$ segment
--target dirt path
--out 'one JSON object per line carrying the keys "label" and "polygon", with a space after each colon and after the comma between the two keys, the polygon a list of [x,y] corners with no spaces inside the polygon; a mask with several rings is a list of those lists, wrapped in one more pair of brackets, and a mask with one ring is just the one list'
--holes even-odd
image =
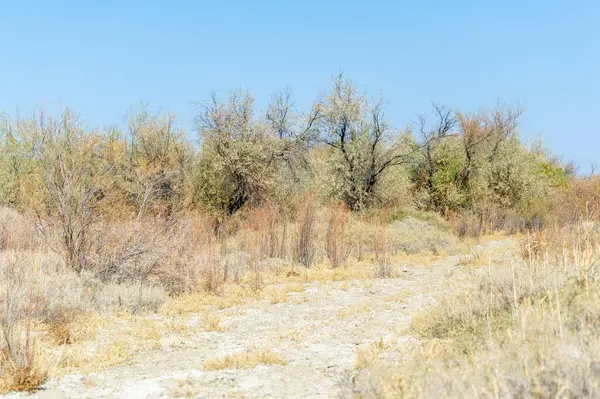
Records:
{"label": "dirt path", "polygon": [[[450,256],[427,267],[405,268],[399,264],[399,278],[324,284],[306,284],[304,292],[290,293],[288,301],[276,304],[264,303],[250,307],[242,306],[219,311],[224,332],[206,332],[201,329],[180,347],[152,352],[141,356],[127,364],[83,377],[75,374],[46,383],[47,390],[34,395],[41,398],[160,398],[179,397],[202,398],[240,397],[307,398],[330,398],[339,395],[341,377],[356,366],[357,349],[372,342],[393,337],[396,341],[409,340],[407,332],[412,316],[432,302],[435,294],[445,289],[445,283],[459,268],[460,256]],[[230,369],[207,371],[203,369],[204,361],[225,355],[268,349],[287,360],[286,365],[260,365],[246,369]]]}

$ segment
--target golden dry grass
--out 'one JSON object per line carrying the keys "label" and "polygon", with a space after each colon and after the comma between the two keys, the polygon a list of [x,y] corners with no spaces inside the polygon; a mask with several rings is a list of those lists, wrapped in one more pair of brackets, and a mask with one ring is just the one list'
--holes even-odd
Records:
{"label": "golden dry grass", "polygon": [[386,298],[385,299],[386,302],[397,302],[401,303],[411,296],[414,295],[414,291],[406,289],[403,289],[394,294],[391,295]]}
{"label": "golden dry grass", "polygon": [[600,379],[595,371],[596,355],[600,349],[600,286],[597,274],[600,256],[600,226],[593,228],[584,224],[560,232],[562,242],[571,243],[563,249],[557,246],[550,252],[523,261],[514,256],[516,246],[508,246],[504,263],[489,262],[482,270],[468,274],[464,281],[456,281],[451,294],[440,300],[439,305],[428,310],[413,319],[411,331],[421,339],[421,343],[387,348],[369,347],[357,352],[357,368],[368,372],[356,374],[344,389],[346,396],[370,398],[475,397],[598,397],[600,393]]}
{"label": "golden dry grass", "polygon": [[4,363],[2,366],[2,375],[0,375],[0,394],[4,394],[13,391],[20,391],[31,392],[36,390],[48,379],[48,375],[46,371],[39,367],[23,367],[12,364]]}
{"label": "golden dry grass", "polygon": [[217,295],[203,291],[196,292],[188,294],[184,294],[167,301],[159,311],[159,313],[168,316],[184,315],[194,313],[202,313],[212,308],[221,309],[225,309],[240,305],[248,300],[257,298],[257,295],[251,290],[235,284],[228,284],[221,295]]}
{"label": "golden dry grass", "polygon": [[304,337],[304,333],[302,331],[298,330],[293,330],[295,331],[290,331],[281,335],[279,339],[286,340],[290,340],[296,343],[300,343],[302,342]]}
{"label": "golden dry grass", "polygon": [[89,315],[70,324],[70,333],[75,339],[68,345],[57,346],[51,335],[39,342],[45,363],[51,366],[48,371],[51,377],[55,377],[76,371],[87,373],[101,370],[121,364],[142,353],[162,348],[162,339],[166,337],[177,337],[184,340],[193,330],[182,320],[149,318],[141,316],[136,316],[126,313],[119,314]]}
{"label": "golden dry grass", "polygon": [[225,330],[220,324],[221,321],[219,316],[214,313],[207,313],[202,316],[202,322],[201,324],[204,330],[210,332],[221,332]]}
{"label": "golden dry grass", "polygon": [[205,361],[202,369],[209,371],[220,370],[234,368],[238,369],[253,368],[260,364],[269,365],[286,365],[287,361],[281,356],[268,349],[255,349],[247,352],[223,356]]}
{"label": "golden dry grass", "polygon": [[360,304],[362,305],[357,305],[344,310],[339,312],[338,315],[339,318],[347,318],[355,316],[360,314],[369,312],[372,310],[371,305],[367,304]]}
{"label": "golden dry grass", "polygon": [[269,300],[271,304],[275,304],[287,301],[288,299],[288,293],[298,293],[304,291],[304,286],[302,283],[292,282],[274,285],[266,287],[264,291],[264,297]]}
{"label": "golden dry grass", "polygon": [[274,282],[269,284],[262,289],[257,291],[246,285],[232,283],[224,285],[222,293],[218,295],[203,291],[180,295],[167,301],[160,310],[160,314],[167,316],[183,315],[197,313],[203,313],[212,309],[216,309],[220,310],[251,303],[264,299],[269,300],[272,304],[283,302],[288,299],[287,294],[294,292],[302,292],[304,288],[303,284],[294,277],[275,277],[270,280]]}
{"label": "golden dry grass", "polygon": [[377,346],[369,346],[369,347],[362,349],[357,350],[355,369],[359,370],[363,370],[373,366],[377,361],[380,353],[382,349]]}
{"label": "golden dry grass", "polygon": [[[74,372],[89,373],[122,364],[145,352],[159,349],[185,339],[193,330],[187,323],[188,315],[198,314],[201,326],[205,331],[223,332],[218,310],[230,309],[237,314],[248,306],[261,306],[292,301],[299,304],[310,300],[310,295],[301,295],[307,283],[327,284],[338,281],[345,290],[356,284],[370,285],[376,274],[373,255],[370,251],[373,228],[368,221],[356,219],[349,214],[346,248],[338,248],[339,267],[333,268],[327,258],[321,235],[326,230],[319,217],[312,239],[315,246],[313,267],[305,268],[290,261],[289,245],[293,244],[296,224],[289,223],[290,234],[272,248],[266,248],[261,241],[267,237],[260,230],[261,220],[257,220],[258,230],[254,231],[242,222],[240,230],[220,242],[201,232],[196,236],[186,236],[186,228],[196,232],[193,221],[172,233],[162,236],[155,242],[144,243],[157,248],[142,248],[155,256],[164,249],[159,247],[174,239],[173,248],[184,248],[181,244],[189,240],[197,251],[201,247],[206,253],[204,258],[187,252],[173,250],[180,258],[165,258],[158,275],[149,277],[149,284],[107,282],[91,271],[80,276],[66,269],[61,259],[39,243],[30,251],[23,252],[17,242],[8,250],[2,251],[3,258],[16,258],[20,265],[36,272],[28,274],[27,289],[39,296],[42,317],[35,321],[35,333],[39,336],[37,361],[44,366],[51,378]],[[441,258],[441,254],[433,255],[428,250],[427,254],[410,254],[400,251],[391,256],[392,267],[426,267]],[[254,351],[238,359],[238,355],[222,360],[240,368],[242,364],[278,362],[268,351]],[[110,240],[117,239],[120,228],[130,229],[125,236],[136,236],[132,226],[128,225],[100,226],[93,240],[103,237],[103,229],[110,227]],[[339,318],[371,311],[366,304],[340,313]],[[208,264],[212,266],[211,289],[207,290],[205,270]],[[257,245],[268,252],[273,252],[282,259],[269,259],[267,253],[257,253],[253,250]],[[25,370],[21,370],[18,377],[24,390],[26,385]],[[290,340],[300,342],[301,333],[289,335]],[[329,257],[334,249],[330,239]],[[123,242],[119,248],[126,250],[127,242]],[[278,224],[275,232],[281,232],[282,225]],[[109,240],[106,245],[113,246],[118,244]],[[410,236],[411,245],[417,242]],[[400,241],[407,240],[408,233]]]}
{"label": "golden dry grass", "polygon": [[388,350],[393,347],[394,341],[384,341],[382,337],[380,339],[358,349],[356,358],[355,369],[360,370],[367,369],[375,364],[379,362],[381,356],[385,350]]}
{"label": "golden dry grass", "polygon": [[197,396],[199,391],[197,384],[193,379],[188,378],[184,379],[177,380],[177,386],[171,389],[169,393],[169,398],[193,398]]}

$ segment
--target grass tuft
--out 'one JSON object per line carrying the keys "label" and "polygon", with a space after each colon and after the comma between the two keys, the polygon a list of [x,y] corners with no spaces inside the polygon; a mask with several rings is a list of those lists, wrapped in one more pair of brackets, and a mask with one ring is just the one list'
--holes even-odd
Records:
{"label": "grass tuft", "polygon": [[256,367],[261,364],[268,365],[285,365],[288,363],[284,358],[268,349],[262,349],[260,350],[252,350],[244,353],[234,354],[207,360],[204,364],[203,369],[209,371],[228,369],[234,368],[237,369],[244,369]]}

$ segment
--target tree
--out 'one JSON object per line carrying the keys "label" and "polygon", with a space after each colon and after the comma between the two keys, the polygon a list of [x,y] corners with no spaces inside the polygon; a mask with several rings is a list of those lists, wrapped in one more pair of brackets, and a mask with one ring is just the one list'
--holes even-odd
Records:
{"label": "tree", "polygon": [[220,102],[214,94],[210,103],[202,104],[196,119],[197,129],[201,138],[201,149],[195,193],[196,200],[219,217],[231,216],[248,203],[257,203],[262,201],[266,195],[274,190],[277,184],[277,174],[284,165],[292,172],[298,168],[306,165],[306,153],[314,133],[316,122],[320,117],[320,108],[316,104],[308,115],[302,115],[294,112],[288,91],[276,95],[267,110],[265,120],[256,120],[254,116],[255,111],[254,100],[250,94],[237,91],[231,93],[226,103]]}
{"label": "tree", "polygon": [[[452,146],[446,146],[439,152],[440,146],[445,138],[451,137],[452,132],[456,125],[456,116],[453,111],[442,106],[434,104],[433,108],[435,120],[434,124],[430,126],[427,117],[423,115],[419,117],[419,132],[424,143],[417,153],[412,165],[413,169],[413,174],[416,175],[417,186],[423,189],[426,194],[426,201],[432,204],[434,208],[438,210],[444,207],[444,202],[450,197],[448,190],[441,189],[440,183],[455,180],[451,172],[457,168],[456,161],[456,157],[452,156],[453,152]],[[439,174],[441,168],[442,170],[442,165],[447,165],[446,170],[451,173]],[[441,160],[440,155],[446,155],[445,159]]]}
{"label": "tree", "polygon": [[333,87],[323,107],[324,116],[320,123],[321,141],[332,149],[332,167],[337,180],[336,194],[352,211],[371,206],[376,198],[376,191],[383,175],[392,168],[410,163],[411,158],[423,145],[416,142],[409,130],[405,131],[395,132],[385,118],[383,100],[371,106],[366,100],[364,95],[358,93],[354,84],[341,74],[333,79]]}
{"label": "tree", "polygon": [[[454,113],[442,107],[434,106],[436,122],[432,128],[427,128],[426,118],[420,118],[420,131],[425,144],[413,164],[413,178],[415,189],[424,193],[421,197],[424,202],[424,207],[445,214],[463,208],[472,208],[474,204],[491,200],[495,189],[499,201],[503,194],[498,191],[501,186],[492,184],[492,179],[502,177],[511,178],[510,173],[499,169],[508,165],[502,162],[509,148],[520,149],[521,145],[516,136],[517,121],[521,111],[502,105],[491,111],[480,111],[474,114]],[[513,151],[511,161],[517,162],[518,153]],[[456,132],[451,132],[456,126]]]}
{"label": "tree", "polygon": [[86,131],[75,115],[67,109],[58,119],[47,118],[42,115],[37,119],[18,121],[12,135],[13,140],[23,145],[32,166],[26,169],[27,180],[34,183],[19,186],[22,197],[21,202],[25,208],[36,216],[38,230],[54,250],[62,256],[67,266],[80,274],[86,267],[90,233],[99,218],[98,207],[110,192],[110,167],[104,163],[100,155],[101,137],[94,132]]}
{"label": "tree", "polygon": [[192,149],[186,141],[183,132],[176,129],[174,118],[170,115],[151,115],[145,107],[140,112],[131,114],[128,119],[129,136],[130,142],[126,178],[129,183],[127,195],[129,202],[135,204],[137,219],[141,218],[145,212],[161,213],[168,217],[176,210],[181,207],[185,199],[185,179],[193,156]]}
{"label": "tree", "polygon": [[517,108],[513,109],[505,105],[499,105],[492,111],[481,111],[471,116],[459,113],[458,118],[462,150],[466,161],[456,184],[471,198],[477,194],[474,182],[475,174],[482,170],[485,165],[494,165],[500,156],[505,144],[516,138],[516,131],[521,110]]}

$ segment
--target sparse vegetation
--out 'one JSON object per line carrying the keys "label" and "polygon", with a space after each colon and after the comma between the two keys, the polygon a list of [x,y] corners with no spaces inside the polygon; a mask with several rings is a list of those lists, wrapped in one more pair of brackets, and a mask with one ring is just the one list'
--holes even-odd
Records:
{"label": "sparse vegetation", "polygon": [[348,224],[349,214],[342,208],[333,208],[330,213],[327,226],[327,230],[325,240],[325,248],[329,262],[335,268],[345,265],[347,261],[350,251],[348,232]]}
{"label": "sparse vegetation", "polygon": [[3,294],[2,299],[3,311],[0,317],[0,326],[2,330],[2,346],[0,352],[0,392],[15,390],[31,391],[36,388],[47,379],[46,371],[42,368],[36,346],[36,338],[33,326],[35,313],[39,300],[33,291],[31,284],[28,280],[28,270],[21,265],[15,256],[1,256],[0,261],[0,274],[2,278],[2,288]]}
{"label": "sparse vegetation", "polygon": [[220,319],[218,315],[211,313],[207,314],[205,314],[202,319],[202,325],[205,331],[212,331],[219,332],[223,331],[223,329],[220,324]]}
{"label": "sparse vegetation", "polygon": [[[344,387],[346,395],[359,397],[484,396],[509,397],[600,396],[597,374],[599,291],[597,275],[600,240],[600,188],[598,177],[580,178],[540,145],[526,145],[517,136],[520,110],[501,105],[492,110],[472,113],[435,106],[433,124],[424,117],[415,125],[396,131],[384,117],[383,101],[371,104],[345,76],[337,76],[329,93],[303,113],[294,107],[289,90],[275,95],[262,116],[249,93],[234,92],[224,102],[216,98],[200,106],[196,121],[201,147],[190,143],[172,115],[152,115],[146,108],[128,115],[126,129],[89,130],[70,109],[59,116],[3,117],[0,127],[0,322],[3,334],[0,350],[0,391],[35,389],[48,378],[76,370],[97,370],[123,363],[142,352],[161,349],[170,335],[186,336],[195,329],[221,336],[231,327],[224,312],[238,311],[243,305],[281,307],[309,302],[316,286],[323,286],[348,296],[353,284],[391,284],[416,266],[433,268],[436,260],[455,255],[462,274],[447,279],[451,286],[438,303],[413,318],[410,333],[422,342],[398,347],[395,343],[377,344],[358,352],[354,379]],[[217,353],[202,366],[207,371],[287,364],[284,357],[266,349],[223,356]],[[387,310],[371,304],[354,304],[332,315],[341,323]],[[495,253],[478,240],[482,235],[498,232],[521,245]],[[386,305],[400,305],[419,294],[410,288],[386,295]],[[289,338],[301,346],[305,330]],[[198,315],[198,324],[186,324],[190,315]],[[86,358],[86,346],[94,348]]]}
{"label": "sparse vegetation", "polygon": [[[505,253],[501,264],[490,263],[476,271],[470,270],[467,279],[456,281],[451,294],[440,300],[440,304],[413,319],[412,331],[423,341],[413,347],[399,346],[388,350],[388,360],[381,355],[377,356],[360,355],[360,368],[370,371],[354,377],[354,383],[344,388],[347,396],[387,398],[398,397],[488,397],[595,397],[599,394],[600,384],[594,365],[597,360],[598,336],[596,318],[599,288],[597,270],[600,252],[598,224],[587,219],[584,213],[580,222],[548,230],[543,234],[524,236],[522,244],[524,251],[515,246],[512,253]],[[399,351],[412,354],[407,357],[389,355]]]}
{"label": "sparse vegetation", "polygon": [[234,354],[207,360],[204,364],[204,370],[219,370],[233,368],[251,368],[261,364],[266,365],[283,365],[287,364],[286,360],[279,355],[267,349],[260,350],[254,350],[247,352],[236,354]]}

